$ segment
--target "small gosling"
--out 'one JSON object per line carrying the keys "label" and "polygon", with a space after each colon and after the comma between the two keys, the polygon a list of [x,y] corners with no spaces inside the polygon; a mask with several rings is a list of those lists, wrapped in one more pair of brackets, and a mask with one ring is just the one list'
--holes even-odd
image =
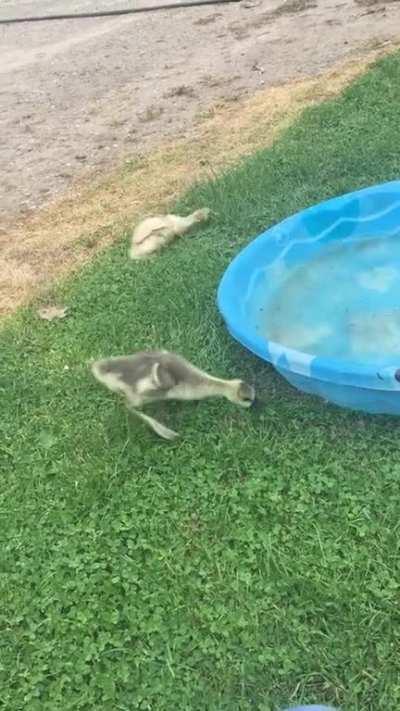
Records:
{"label": "small gosling", "polygon": [[138,409],[150,402],[169,400],[199,400],[210,397],[224,397],[241,407],[250,407],[255,399],[255,389],[240,379],[227,380],[214,377],[196,367],[179,355],[163,350],[139,352],[130,356],[112,357],[96,361],[91,364],[91,369],[95,378],[110,390],[124,395],[130,410],[150,426],[162,438],[171,440],[178,436],[178,433],[166,427],[155,419],[144,414]]}
{"label": "small gosling", "polygon": [[195,225],[208,219],[210,211],[207,207],[196,211],[186,217],[171,214],[146,218],[136,226],[133,233],[129,255],[131,259],[138,260],[146,257],[161,249],[178,237],[182,235]]}

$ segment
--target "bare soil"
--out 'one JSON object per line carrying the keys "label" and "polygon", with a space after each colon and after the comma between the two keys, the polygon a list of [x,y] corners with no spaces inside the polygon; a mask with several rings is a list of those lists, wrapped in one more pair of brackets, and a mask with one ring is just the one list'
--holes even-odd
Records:
{"label": "bare soil", "polygon": [[[157,12],[135,16],[0,26],[1,58],[0,77],[0,313],[6,313],[25,300],[42,284],[88,257],[91,248],[106,242],[122,222],[130,221],[143,212],[166,203],[193,180],[269,140],[276,128],[309,100],[317,100],[341,84],[337,69],[323,80],[314,79],[334,66],[345,65],[344,76],[350,79],[378,53],[390,47],[400,33],[400,1],[357,0],[246,0],[237,4]],[[130,4],[109,0],[57,0],[1,0],[0,17],[119,7]]]}
{"label": "bare soil", "polygon": [[[167,136],[186,134],[200,111],[220,99],[236,97],[301,76],[318,74],[337,61],[368,45],[392,39],[400,32],[400,2],[316,0],[249,0],[236,4],[158,12],[134,16],[1,26],[0,105],[1,152],[0,157],[1,193],[0,216],[2,220],[34,210],[65,190],[73,181],[96,168],[103,171],[125,158],[141,154]],[[110,0],[99,3],[2,0],[0,17],[56,11],[112,7],[123,6]]]}

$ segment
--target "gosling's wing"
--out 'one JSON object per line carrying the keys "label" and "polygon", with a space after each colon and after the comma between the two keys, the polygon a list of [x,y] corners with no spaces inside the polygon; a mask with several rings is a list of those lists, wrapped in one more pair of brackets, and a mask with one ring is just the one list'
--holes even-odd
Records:
{"label": "gosling's wing", "polygon": [[158,231],[154,231],[139,243],[132,242],[129,254],[130,258],[134,260],[142,259],[162,249],[168,240],[168,236],[165,229],[162,229]]}
{"label": "gosling's wing", "polygon": [[104,359],[101,363],[101,370],[104,375],[111,375],[118,378],[125,384],[133,388],[136,383],[145,378],[150,376],[152,367],[155,361],[154,357],[145,352],[135,354],[131,356],[123,356]]}
{"label": "gosling's wing", "polygon": [[170,228],[168,221],[165,217],[159,216],[147,218],[137,225],[132,236],[132,245],[138,245],[142,243],[147,239],[153,235],[160,235]]}

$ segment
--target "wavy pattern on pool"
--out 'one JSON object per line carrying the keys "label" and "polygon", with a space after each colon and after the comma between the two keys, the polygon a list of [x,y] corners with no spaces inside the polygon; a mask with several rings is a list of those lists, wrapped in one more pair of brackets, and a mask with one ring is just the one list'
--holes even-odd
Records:
{"label": "wavy pattern on pool", "polygon": [[400,383],[395,377],[400,365],[400,181],[395,181],[338,197],[298,213],[263,233],[238,254],[226,270],[218,289],[218,306],[232,336],[255,354],[274,365],[281,374],[296,387],[342,406],[374,413],[400,414]]}

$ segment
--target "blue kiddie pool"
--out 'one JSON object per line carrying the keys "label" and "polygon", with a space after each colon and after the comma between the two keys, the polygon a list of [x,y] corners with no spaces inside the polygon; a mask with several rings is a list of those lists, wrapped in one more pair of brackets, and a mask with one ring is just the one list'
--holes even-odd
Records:
{"label": "blue kiddie pool", "polygon": [[224,274],[218,289],[218,306],[231,335],[253,353],[272,364],[295,387],[341,406],[371,413],[400,414],[400,181],[395,181],[351,193],[319,204],[292,216],[260,235],[235,257]]}

